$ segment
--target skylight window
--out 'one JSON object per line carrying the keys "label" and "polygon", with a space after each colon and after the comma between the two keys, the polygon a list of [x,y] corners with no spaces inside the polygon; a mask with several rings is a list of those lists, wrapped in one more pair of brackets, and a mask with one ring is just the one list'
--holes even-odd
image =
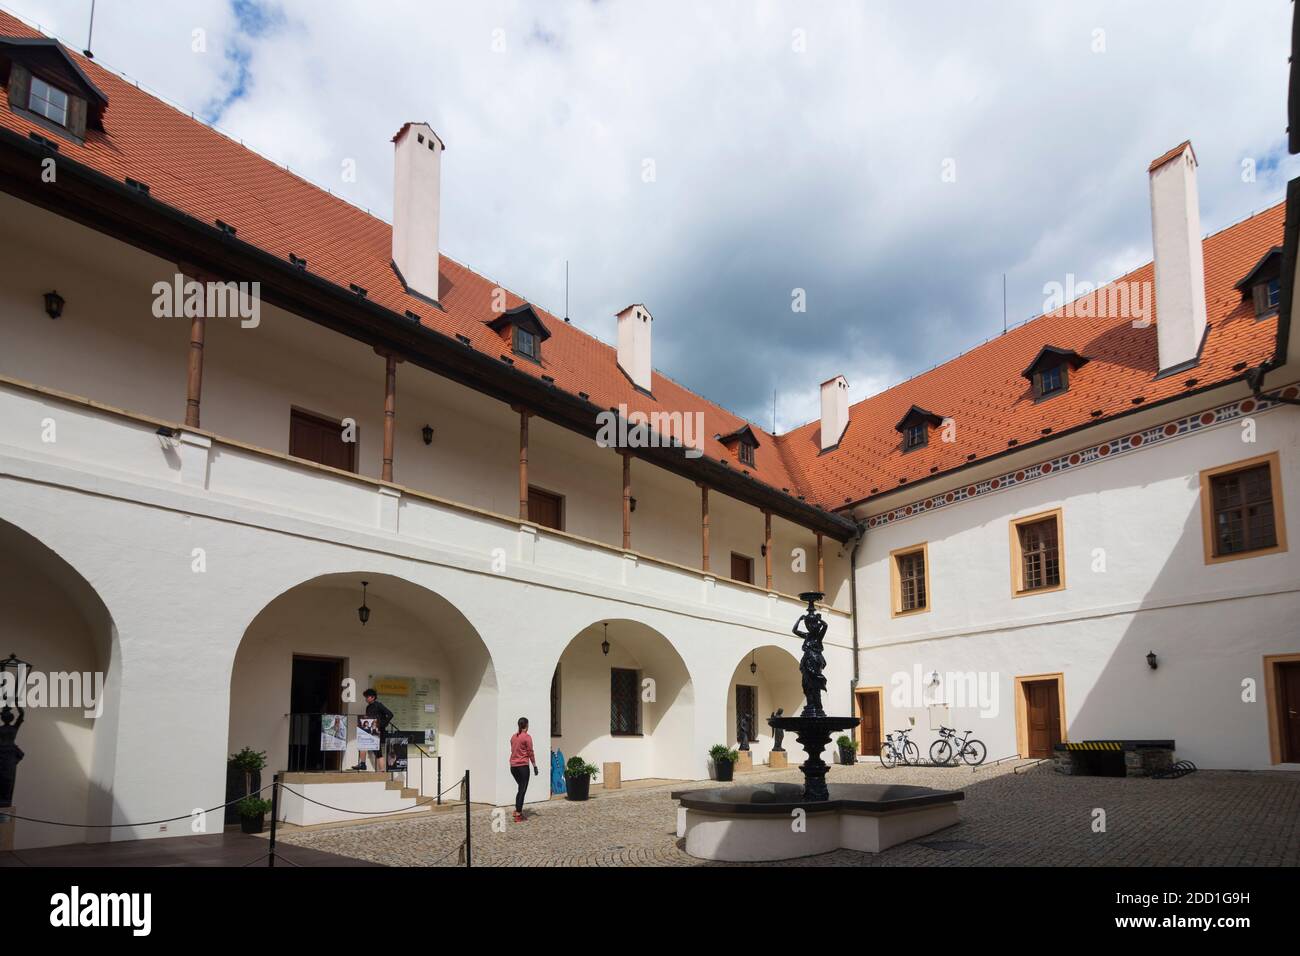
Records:
{"label": "skylight window", "polygon": [[61,126],[67,126],[69,98],[67,93],[36,76],[32,75],[28,108],[32,111]]}

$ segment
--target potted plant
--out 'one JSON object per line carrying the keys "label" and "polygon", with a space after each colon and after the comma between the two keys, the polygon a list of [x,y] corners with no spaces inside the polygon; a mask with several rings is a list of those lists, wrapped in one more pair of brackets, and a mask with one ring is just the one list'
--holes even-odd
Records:
{"label": "potted plant", "polygon": [[719,781],[733,781],[734,766],[739,756],[738,750],[720,744],[711,747],[709,754],[714,763],[715,771],[715,778]]}
{"label": "potted plant", "polygon": [[840,735],[837,739],[836,743],[839,751],[840,764],[852,764],[856,763],[857,742],[846,735]]}
{"label": "potted plant", "polygon": [[256,797],[250,796],[242,799],[237,805],[237,810],[241,819],[241,828],[244,833],[257,834],[263,831],[265,813],[270,810],[272,805],[270,801]]}
{"label": "potted plant", "polygon": [[597,775],[598,771],[596,766],[587,762],[581,757],[575,755],[568,760],[564,772],[566,784],[566,799],[574,801],[584,801],[588,799],[591,778]]}
{"label": "potted plant", "polygon": [[259,792],[261,784],[261,772],[267,765],[267,756],[265,751],[258,752],[246,747],[239,752],[230,756],[228,762],[226,796],[227,806],[225,813],[225,823],[235,823],[238,816],[237,809],[233,801]]}

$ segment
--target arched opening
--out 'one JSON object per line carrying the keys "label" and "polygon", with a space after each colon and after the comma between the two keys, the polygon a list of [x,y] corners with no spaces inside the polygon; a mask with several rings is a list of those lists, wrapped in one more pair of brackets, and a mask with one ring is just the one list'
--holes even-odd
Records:
{"label": "arched opening", "polygon": [[[5,631],[0,657],[13,655],[31,665],[25,683],[24,719],[15,740],[26,756],[17,764],[13,798],[15,814],[79,824],[105,823],[111,816],[115,708],[104,703],[116,663],[116,630],[110,614],[93,588],[74,568],[36,538],[7,522],[0,521],[0,606],[5,609]],[[109,839],[109,830],[46,825],[14,820],[14,849]]]}
{"label": "arched opening", "polygon": [[[769,717],[780,707],[786,716],[797,716],[803,705],[803,694],[797,659],[792,652],[780,646],[766,645],[754,649],[743,657],[732,673],[728,688],[727,719],[724,741],[731,747],[739,747],[741,722],[748,724],[753,765],[757,767],[766,762],[774,744],[774,734],[768,723]],[[804,760],[804,752],[792,735],[785,734],[782,746],[788,754],[788,762],[793,765]]]}
{"label": "arched opening", "polygon": [[[407,580],[389,575],[361,571],[317,577],[289,589],[270,602],[248,626],[235,657],[231,676],[228,752],[232,754],[246,747],[267,753],[267,770],[342,771],[359,763],[355,718],[365,713],[364,689],[374,687],[394,716],[394,725],[404,731],[431,731],[422,746],[431,756],[427,759],[411,749],[405,784],[430,796],[436,792],[436,757],[441,757],[444,788],[470,768],[476,780],[494,780],[501,747],[497,734],[497,681],[491,655],[474,627],[445,597]],[[305,714],[347,715],[344,749],[334,751],[304,743],[310,733]],[[364,601],[369,613],[363,625],[358,612]]]}
{"label": "arched opening", "polygon": [[552,692],[551,749],[561,751],[567,759],[578,755],[599,767],[606,762],[618,762],[623,781],[649,778],[691,779],[704,758],[694,751],[694,688],[687,667],[666,637],[646,624],[622,619],[595,623],[574,636],[561,655],[553,677]]}

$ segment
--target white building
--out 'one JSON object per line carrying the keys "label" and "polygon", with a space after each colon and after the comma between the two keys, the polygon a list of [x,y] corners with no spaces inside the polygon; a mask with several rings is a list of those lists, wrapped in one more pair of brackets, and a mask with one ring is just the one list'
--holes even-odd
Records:
{"label": "white building", "polygon": [[[1297,492],[1295,396],[1300,367],[1286,333],[1292,266],[1282,264],[1282,206],[1200,240],[1193,153],[1186,143],[1151,166],[1155,265],[852,408],[843,377],[824,384],[821,420],[781,436],[744,421],[652,370],[653,315],[639,303],[611,318],[611,348],[439,254],[440,138],[424,123],[408,123],[395,135],[395,214],[390,228],[0,13],[0,187],[0,581],[10,650],[40,673],[105,673],[103,711],[28,706],[14,806],[46,819],[98,824],[162,819],[222,801],[229,753],[265,749],[272,770],[290,767],[290,714],[360,713],[343,684],[414,690],[403,719],[434,730],[445,782],[471,771],[475,802],[512,799],[506,756],[517,716],[529,716],[535,740],[596,763],[619,762],[623,779],[706,777],[710,745],[734,741],[742,714],[753,727],[756,764],[772,747],[765,716],[799,708],[798,592],[826,592],[828,704],[862,709],[862,750],[914,717],[928,746],[931,703],[988,742],[990,758],[1044,753],[1057,740],[1175,738],[1180,754],[1206,767],[1300,767],[1293,708],[1300,702],[1297,573],[1282,506]],[[18,847],[82,840],[84,832],[21,822]],[[115,828],[115,840],[190,831],[176,824]],[[409,785],[433,792],[433,760],[411,771]],[[323,758],[342,768],[356,761],[352,750]]]}

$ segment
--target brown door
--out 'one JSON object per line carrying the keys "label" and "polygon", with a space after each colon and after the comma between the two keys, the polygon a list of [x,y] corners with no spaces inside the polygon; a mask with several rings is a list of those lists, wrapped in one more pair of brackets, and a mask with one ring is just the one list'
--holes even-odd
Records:
{"label": "brown door", "polygon": [[1276,673],[1279,687],[1281,760],[1288,763],[1300,762],[1300,662],[1281,662],[1276,665],[1277,669]]}
{"label": "brown door", "polygon": [[343,424],[293,408],[291,412],[291,426],[289,452],[292,456],[348,471],[356,471],[356,442],[344,442],[343,437]]}
{"label": "brown door", "polygon": [[860,718],[858,731],[859,751],[861,755],[878,755],[880,751],[881,736],[880,717],[880,693],[875,691],[859,692],[857,696]]}
{"label": "brown door", "polygon": [[747,583],[753,583],[753,559],[735,553],[731,553],[731,579]]}
{"label": "brown door", "polygon": [[1055,745],[1061,741],[1058,687],[1056,680],[1028,681],[1024,685],[1028,734],[1028,756],[1034,758],[1045,758],[1051,756]]}
{"label": "brown door", "polygon": [[529,520],[539,525],[557,530],[562,530],[562,497],[542,490],[530,485],[528,509]]}

